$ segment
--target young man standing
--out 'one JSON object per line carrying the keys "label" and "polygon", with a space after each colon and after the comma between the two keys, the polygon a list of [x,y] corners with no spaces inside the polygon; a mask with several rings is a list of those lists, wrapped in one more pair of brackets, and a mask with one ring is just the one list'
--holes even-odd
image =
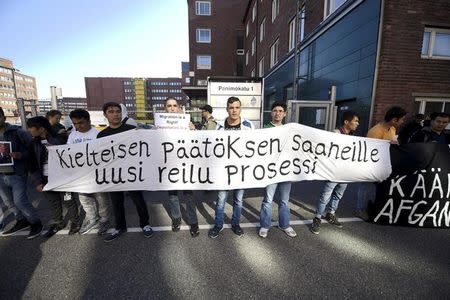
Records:
{"label": "young man standing", "polygon": [[14,226],[2,234],[5,235],[11,235],[18,231],[31,227],[30,233],[27,238],[31,239],[39,235],[42,230],[42,224],[39,218],[37,211],[27,197],[27,181],[29,158],[29,149],[32,139],[30,135],[19,127],[5,122],[6,120],[3,109],[0,106],[0,141],[11,142],[11,153],[4,145],[0,145],[0,153],[9,160],[14,159],[14,164],[10,165],[0,166],[0,196],[8,208],[12,210],[15,216],[16,222]]}
{"label": "young man standing", "polygon": [[[323,188],[317,204],[317,207],[311,228],[311,232],[315,234],[319,234],[321,225],[321,219],[326,209],[327,205],[331,202],[328,213],[326,214],[325,219],[331,224],[339,228],[343,227],[335,215],[335,213],[347,187],[348,184],[332,182],[326,182]],[[348,135],[353,135],[359,125],[359,118],[357,114],[352,111],[345,111],[342,118],[342,126],[334,132]]]}
{"label": "young man standing", "polygon": [[211,106],[210,105],[206,105],[201,108],[202,112],[202,119],[203,121],[201,130],[215,130],[217,126],[217,123],[212,115],[213,110]]}
{"label": "young man standing", "polygon": [[[199,229],[197,216],[196,211],[196,207],[194,198],[193,191],[189,190],[183,190],[183,195],[186,202],[186,209],[190,225],[190,233],[192,237],[197,237],[199,234]],[[172,231],[176,232],[180,230],[181,220],[181,216],[180,205],[179,201],[178,190],[173,190],[168,192],[169,196],[169,204],[171,212],[172,224]],[[168,97],[165,101],[165,109],[166,113],[179,113],[179,108],[178,103],[176,99],[172,97]],[[193,124],[190,124],[190,129],[193,130],[194,129]]]}
{"label": "young man standing", "polygon": [[[109,199],[107,193],[95,193],[91,194],[83,193],[79,193],[79,200],[86,214],[83,223],[79,232],[81,234],[86,234],[94,228],[98,228],[98,234],[101,235],[105,234],[109,228],[110,211],[109,206]],[[91,126],[90,113],[83,109],[76,109],[71,111],[69,115],[75,129],[70,134],[68,138],[67,144],[76,144],[91,141],[96,139],[99,131]]]}
{"label": "young man standing", "polygon": [[[122,113],[120,104],[113,102],[108,102],[103,105],[103,111],[104,115],[108,121],[109,125],[96,136],[100,138],[116,134],[137,128],[134,126],[122,123]],[[115,217],[115,230],[106,236],[104,240],[106,242],[110,242],[116,239],[123,233],[127,231],[127,228],[125,216],[124,199],[125,195],[124,192],[109,192]],[[138,191],[130,191],[129,194],[136,207],[139,217],[139,222],[145,237],[150,237],[153,235],[153,231],[149,224],[149,216],[147,207],[142,195],[142,192]]]}
{"label": "young man standing", "polygon": [[[402,108],[394,106],[389,109],[385,114],[384,121],[377,124],[370,129],[367,134],[367,137],[371,138],[387,140],[392,144],[398,144],[397,136],[397,132],[404,122],[407,112]],[[356,208],[354,212],[355,216],[367,221],[369,218],[367,211],[367,203],[374,200],[376,192],[375,189],[376,187],[374,183],[370,182],[362,182],[359,186],[357,194],[357,199]]]}
{"label": "young man standing", "polygon": [[450,144],[450,133],[446,129],[450,121],[450,114],[442,112],[435,112],[430,115],[430,126],[422,129],[418,131],[413,135],[409,141],[411,143],[415,143],[419,142],[422,143],[426,143],[433,142],[443,144]]}
{"label": "young man standing", "polygon": [[48,161],[48,153],[47,146],[64,144],[54,133],[48,120],[41,116],[40,116],[27,119],[27,124],[28,130],[33,137],[33,141],[31,145],[32,150],[30,154],[31,158],[31,162],[37,172],[39,179],[36,188],[37,192],[42,192],[44,196],[49,202],[52,215],[52,220],[47,231],[42,235],[48,239],[66,226],[63,216],[63,205],[67,208],[67,216],[71,223],[69,231],[69,235],[75,234],[79,231],[80,227],[77,202],[72,198],[68,198],[64,197],[64,193],[49,191],[43,191],[43,187],[48,181],[49,172]]}
{"label": "young man standing", "polygon": [[[265,239],[271,226],[272,208],[273,199],[277,189],[277,187],[280,195],[279,212],[279,228],[283,230],[288,236],[293,238],[297,236],[297,234],[294,229],[290,226],[290,220],[289,201],[291,186],[291,182],[282,182],[276,183],[267,186],[265,190],[265,196],[261,205],[260,220],[260,225],[259,236]],[[275,102],[272,106],[271,113],[272,121],[264,125],[264,128],[269,128],[281,126],[287,112],[287,107],[285,103],[279,102]]]}
{"label": "young man standing", "polygon": [[[230,97],[227,101],[227,107],[228,117],[223,122],[218,124],[217,129],[220,130],[250,130],[254,129],[254,125],[248,120],[241,117],[241,101],[236,97]],[[223,223],[224,207],[230,191],[228,190],[223,190],[218,192],[218,196],[215,211],[215,224],[208,234],[210,238],[217,238],[223,227]],[[243,189],[232,190],[233,194],[233,213],[231,223],[233,232],[238,236],[242,236],[244,232],[239,224],[240,220],[244,191]]]}

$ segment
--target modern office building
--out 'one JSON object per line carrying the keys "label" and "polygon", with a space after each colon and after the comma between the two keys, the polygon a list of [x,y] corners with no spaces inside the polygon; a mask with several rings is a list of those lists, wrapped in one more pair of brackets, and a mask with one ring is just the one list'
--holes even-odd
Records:
{"label": "modern office building", "polygon": [[32,112],[36,103],[37,95],[36,81],[34,77],[24,74],[15,68],[11,60],[0,58],[0,106],[2,107],[8,122],[13,123],[20,123],[20,118],[16,99],[19,98],[26,100],[29,105],[25,106],[25,112],[30,113]]}

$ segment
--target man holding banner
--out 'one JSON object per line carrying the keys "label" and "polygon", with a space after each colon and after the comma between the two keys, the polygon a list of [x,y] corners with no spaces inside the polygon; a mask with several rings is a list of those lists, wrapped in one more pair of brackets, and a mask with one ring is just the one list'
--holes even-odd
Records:
{"label": "man holding banner", "polygon": [[[230,97],[227,101],[227,108],[228,116],[222,123],[218,123],[217,130],[250,130],[254,129],[254,125],[248,120],[241,117],[241,101],[236,97]],[[210,238],[217,238],[223,227],[223,219],[225,203],[228,197],[229,190],[223,190],[218,192],[217,201],[215,211],[215,222],[214,227],[210,230],[208,234]],[[242,206],[244,191],[243,189],[233,190],[233,213],[231,223],[233,232],[238,236],[242,236],[244,232],[239,224]]]}
{"label": "man holding banner", "polygon": [[[404,122],[407,112],[403,108],[394,106],[389,109],[385,114],[384,121],[377,124],[370,129],[367,134],[367,138],[372,138],[386,140],[390,141],[391,144],[398,144],[397,137],[397,132]],[[369,201],[373,201],[375,199],[376,187],[374,183],[368,182],[359,184],[356,207],[354,214],[355,216],[367,221],[369,218],[367,211],[367,206]]]}
{"label": "man holding banner", "polygon": [[[327,181],[325,184],[320,195],[312,225],[310,229],[312,233],[319,234],[320,230],[322,217],[325,212],[327,205],[331,202],[329,209],[330,211],[326,214],[325,218],[330,224],[339,228],[343,227],[335,215],[335,213],[347,187],[347,184]],[[359,125],[359,118],[357,114],[352,111],[344,111],[342,118],[342,126],[334,132],[352,136]]]}
{"label": "man holding banner", "polygon": [[[96,138],[100,138],[109,136],[135,129],[136,127],[122,122],[122,117],[121,106],[115,102],[108,102],[103,105],[103,111],[104,115],[108,121],[109,126],[100,132]],[[111,192],[110,196],[115,217],[115,230],[106,236],[104,240],[106,242],[110,242],[114,240],[127,230],[125,215],[124,200],[125,196],[124,192]],[[139,222],[145,237],[150,237],[153,235],[153,231],[149,224],[149,216],[147,207],[142,195],[142,192],[138,191],[130,191],[129,194],[135,205],[139,216]]]}
{"label": "man holding banner", "polygon": [[[289,200],[291,188],[291,181],[269,184],[265,190],[265,196],[261,205],[260,218],[260,225],[259,236],[265,239],[271,226],[272,206],[273,199],[277,189],[277,186],[280,195],[279,210],[279,228],[283,230],[288,236],[293,238],[297,236],[297,234],[294,229],[289,225],[290,221]],[[272,120],[270,123],[264,125],[264,128],[271,128],[281,126],[284,124],[282,122],[285,117],[287,112],[287,104],[280,102],[275,102],[272,106],[271,112]]]}
{"label": "man holding banner", "polygon": [[[186,208],[188,215],[190,226],[190,233],[192,237],[197,237],[199,234],[199,229],[197,216],[196,211],[196,207],[194,198],[193,191],[189,190],[183,190],[183,194],[186,202]],[[168,192],[169,196],[169,204],[171,212],[172,224],[172,231],[176,232],[180,230],[181,220],[181,214],[178,194],[178,190],[172,190]],[[176,99],[172,97],[168,97],[165,101],[165,107],[166,113],[179,113],[179,107],[178,103]],[[194,129],[193,125],[191,122],[189,125],[189,129]]]}

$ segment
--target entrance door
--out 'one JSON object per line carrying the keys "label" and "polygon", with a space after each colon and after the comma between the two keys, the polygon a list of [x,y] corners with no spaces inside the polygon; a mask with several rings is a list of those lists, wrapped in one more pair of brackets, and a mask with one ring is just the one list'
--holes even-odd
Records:
{"label": "entrance door", "polygon": [[288,114],[287,119],[289,122],[293,122],[316,128],[329,131],[333,131],[335,129],[337,112],[337,108],[334,104],[334,101],[296,100],[288,100],[287,104],[288,106]]}

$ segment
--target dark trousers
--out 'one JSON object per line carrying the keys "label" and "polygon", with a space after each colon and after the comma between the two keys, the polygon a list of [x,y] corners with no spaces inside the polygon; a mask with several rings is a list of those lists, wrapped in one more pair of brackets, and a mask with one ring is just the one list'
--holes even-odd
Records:
{"label": "dark trousers", "polygon": [[53,221],[52,223],[57,224],[64,224],[63,215],[63,204],[67,210],[67,217],[72,223],[79,224],[79,220],[78,207],[76,200],[72,198],[72,199],[68,201],[64,201],[64,193],[58,192],[54,192],[51,191],[47,192],[43,192],[44,196],[49,202]]}
{"label": "dark trousers", "polygon": [[[124,192],[111,192],[110,195],[111,200],[116,223],[115,225],[115,229],[120,230],[126,230],[127,228],[125,215],[124,200],[125,195]],[[142,228],[149,224],[149,216],[147,207],[142,195],[142,192],[138,191],[130,191],[129,193],[130,197],[134,203],[139,216],[139,221],[141,229]]]}

